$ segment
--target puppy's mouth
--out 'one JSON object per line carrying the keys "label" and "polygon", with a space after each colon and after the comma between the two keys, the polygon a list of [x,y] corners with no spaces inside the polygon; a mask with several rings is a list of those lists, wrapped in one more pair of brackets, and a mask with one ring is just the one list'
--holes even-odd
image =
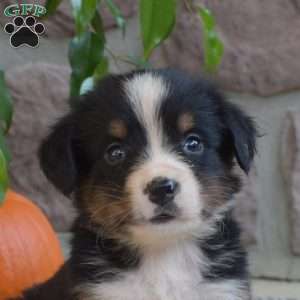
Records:
{"label": "puppy's mouth", "polygon": [[176,217],[175,215],[167,213],[162,213],[157,215],[156,215],[150,219],[151,223],[157,224],[166,223],[171,221],[175,219]]}
{"label": "puppy's mouth", "polygon": [[173,206],[169,206],[169,207],[160,208],[156,209],[155,214],[150,220],[151,223],[156,224],[160,224],[169,222],[177,218],[178,216],[178,211],[177,207]]}

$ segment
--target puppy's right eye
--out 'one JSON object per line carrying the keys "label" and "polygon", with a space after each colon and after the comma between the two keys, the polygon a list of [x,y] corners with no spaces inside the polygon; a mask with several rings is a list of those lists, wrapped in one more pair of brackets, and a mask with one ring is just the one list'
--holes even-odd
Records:
{"label": "puppy's right eye", "polygon": [[183,143],[183,149],[186,154],[194,154],[201,155],[204,150],[204,145],[199,136],[200,135],[194,134],[189,134],[186,138]]}
{"label": "puppy's right eye", "polygon": [[122,162],[126,157],[126,152],[123,146],[117,143],[114,143],[107,147],[104,157],[107,163],[114,166]]}

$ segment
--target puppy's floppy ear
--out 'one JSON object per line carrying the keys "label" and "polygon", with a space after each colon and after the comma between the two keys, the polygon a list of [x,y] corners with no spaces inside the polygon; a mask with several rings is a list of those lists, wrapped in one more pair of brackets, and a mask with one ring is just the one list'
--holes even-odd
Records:
{"label": "puppy's floppy ear", "polygon": [[74,131],[71,115],[62,119],[52,130],[52,131],[42,143],[39,152],[40,165],[46,176],[54,185],[59,190],[65,195],[69,195],[74,189],[76,185],[77,175],[77,171],[75,163],[72,142]]}
{"label": "puppy's floppy ear", "polygon": [[234,151],[234,154],[240,167],[247,173],[250,169],[254,156],[256,152],[256,138],[258,134],[254,121],[235,105],[228,102],[224,102],[223,110],[223,114],[226,128],[228,130],[230,138],[232,139]]}

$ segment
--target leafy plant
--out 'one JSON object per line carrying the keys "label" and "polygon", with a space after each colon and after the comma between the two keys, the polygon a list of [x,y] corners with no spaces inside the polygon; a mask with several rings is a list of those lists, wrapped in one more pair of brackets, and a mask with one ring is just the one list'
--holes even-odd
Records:
{"label": "leafy plant", "polygon": [[7,133],[11,123],[13,110],[12,105],[11,98],[5,84],[4,72],[0,69],[0,204],[4,200],[5,194],[9,184],[7,167],[9,160],[10,162],[10,157],[8,149],[6,145],[5,138],[5,134]]}
{"label": "leafy plant", "polygon": [[[70,85],[70,90],[71,96],[76,96],[85,92],[92,87],[95,81],[107,74],[109,67],[107,56],[110,55],[114,60],[118,59],[134,65],[137,67],[149,67],[149,59],[154,49],[166,40],[173,30],[176,19],[177,0],[139,0],[139,12],[140,34],[143,47],[143,56],[139,58],[128,56],[124,58],[117,57],[107,48],[104,29],[99,4],[100,6],[101,0],[70,0],[75,21],[75,36],[71,41],[69,47],[69,59],[72,70]],[[207,8],[202,7],[193,10],[198,13],[202,22],[204,62],[204,69],[208,72],[214,72],[221,61],[223,53],[223,45],[215,29],[215,23],[213,15]],[[121,29],[124,36],[126,32],[126,22],[119,7],[115,4],[113,0],[102,0],[103,4],[107,7],[116,21],[117,26]],[[55,12],[62,0],[47,0],[46,7],[48,16]]]}
{"label": "leafy plant", "polygon": [[165,1],[157,0],[140,0],[140,20],[141,32],[144,50],[144,59],[148,60],[153,50],[167,38],[171,32],[174,26],[176,17],[176,0],[163,0]]}
{"label": "leafy plant", "polygon": [[204,67],[207,72],[215,72],[220,63],[223,55],[224,49],[223,44],[215,30],[215,21],[213,16],[211,12],[207,8],[201,7],[198,12],[202,22],[203,41],[204,53]]}

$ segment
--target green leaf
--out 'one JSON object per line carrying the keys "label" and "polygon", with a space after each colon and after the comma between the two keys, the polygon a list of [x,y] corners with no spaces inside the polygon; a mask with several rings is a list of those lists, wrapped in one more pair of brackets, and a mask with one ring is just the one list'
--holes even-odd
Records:
{"label": "green leaf", "polygon": [[101,35],[104,35],[104,30],[103,21],[101,16],[98,11],[96,11],[94,16],[92,20],[91,19],[91,24],[95,31],[97,33]]}
{"label": "green leaf", "polygon": [[102,79],[108,72],[108,64],[109,66],[108,60],[104,55],[103,57],[100,63],[99,63],[95,69],[93,76],[87,77],[82,83],[80,89],[80,95],[82,95],[93,89],[93,86],[94,88],[96,82]]}
{"label": "green leaf", "polygon": [[80,88],[82,83],[87,77],[92,76],[95,70],[97,65],[101,62],[103,58],[104,46],[104,40],[98,34],[91,32],[86,32],[79,36],[75,37],[70,43],[69,50],[69,58],[70,64],[72,68],[71,81],[71,96],[78,96],[80,92]]}
{"label": "green leaf", "polygon": [[5,199],[5,194],[6,194],[4,190],[3,191],[0,184],[0,208],[3,203]]}
{"label": "green leaf", "polygon": [[62,0],[47,0],[45,6],[46,10],[46,14],[45,17],[52,15],[55,13],[59,5],[61,4]]}
{"label": "green leaf", "polygon": [[11,97],[5,83],[4,73],[1,69],[0,72],[0,131],[7,132],[10,126],[12,119],[13,110]]}
{"label": "green leaf", "polygon": [[115,20],[117,25],[122,31],[123,36],[125,35],[126,27],[126,22],[119,7],[115,4],[113,0],[105,0],[106,3],[109,9]]}
{"label": "green leaf", "polygon": [[96,33],[102,38],[105,43],[105,33],[102,18],[98,11],[96,11],[94,16],[91,22],[91,24]]}
{"label": "green leaf", "polygon": [[4,201],[5,195],[7,189],[9,184],[7,168],[6,161],[3,153],[0,149],[0,204]]}
{"label": "green leaf", "polygon": [[140,22],[141,32],[144,50],[144,58],[147,60],[150,56],[154,48],[164,41],[170,34],[174,26],[176,18],[176,0],[140,0]]}
{"label": "green leaf", "polygon": [[73,14],[75,21],[76,33],[79,35],[83,34],[88,28],[96,12],[99,0],[71,0]]}
{"label": "green leaf", "polygon": [[201,19],[202,23],[203,40],[204,56],[204,67],[207,72],[215,72],[217,68],[221,62],[223,56],[224,48],[223,43],[219,37],[217,32],[215,30],[215,21],[213,16],[211,12],[206,8],[199,8],[199,15]]}
{"label": "green leaf", "polygon": [[0,152],[1,150],[7,162],[9,162],[11,160],[11,156],[7,146],[5,140],[4,136],[3,136],[0,131]]}
{"label": "green leaf", "polygon": [[102,79],[108,72],[109,64],[108,60],[104,55],[101,61],[97,66],[95,69],[94,74],[94,81],[98,81]]}
{"label": "green leaf", "polygon": [[215,26],[215,21],[213,16],[210,10],[204,7],[199,9],[199,13],[202,20],[203,24],[205,24],[206,30],[210,31],[214,30]]}

